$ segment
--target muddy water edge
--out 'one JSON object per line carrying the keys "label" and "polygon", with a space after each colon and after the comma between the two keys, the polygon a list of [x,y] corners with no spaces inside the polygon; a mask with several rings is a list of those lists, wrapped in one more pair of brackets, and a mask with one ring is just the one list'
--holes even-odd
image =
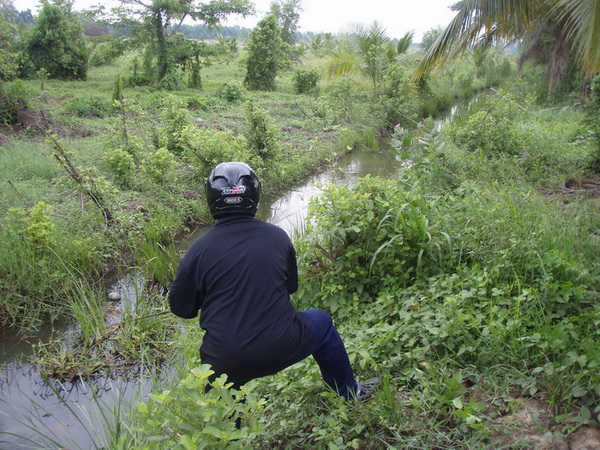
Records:
{"label": "muddy water edge", "polygon": [[[4,334],[0,336],[0,449],[36,448],[70,448],[93,449],[102,447],[105,427],[114,424],[113,412],[130,410],[128,403],[136,402],[152,389],[153,382],[150,378],[139,377],[132,381],[105,378],[94,380],[93,385],[79,381],[65,383],[59,390],[55,384],[47,383],[30,362],[34,343],[47,341],[58,330],[44,329],[38,335],[23,339],[14,335]],[[399,177],[398,165],[388,152],[367,152],[357,151],[341,159],[336,165],[325,172],[311,176],[303,182],[293,186],[285,193],[275,198],[263,197],[258,213],[259,218],[280,226],[291,236],[303,228],[310,198],[320,194],[324,186],[331,184],[351,185],[367,174],[385,177]],[[123,302],[135,302],[135,276],[118,280],[109,288],[123,293]],[[179,250],[184,250],[197,238],[205,232],[207,228],[199,228],[178,243]],[[64,323],[57,332],[66,334],[75,325]]]}

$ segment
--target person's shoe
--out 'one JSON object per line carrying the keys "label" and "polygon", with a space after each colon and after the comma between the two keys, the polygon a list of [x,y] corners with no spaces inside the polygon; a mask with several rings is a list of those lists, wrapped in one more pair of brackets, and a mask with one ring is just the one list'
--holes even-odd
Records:
{"label": "person's shoe", "polygon": [[375,390],[380,386],[381,382],[380,377],[376,377],[365,381],[357,383],[356,400],[360,402],[364,401],[370,398]]}

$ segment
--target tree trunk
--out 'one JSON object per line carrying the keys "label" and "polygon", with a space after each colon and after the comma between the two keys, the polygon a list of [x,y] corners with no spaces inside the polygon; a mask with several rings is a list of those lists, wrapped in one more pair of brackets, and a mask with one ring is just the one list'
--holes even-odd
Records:
{"label": "tree trunk", "polygon": [[166,75],[168,71],[168,57],[167,48],[166,37],[164,33],[162,17],[160,10],[155,12],[154,21],[154,26],[156,35],[157,43],[157,81],[162,80]]}
{"label": "tree trunk", "polygon": [[548,102],[551,103],[555,100],[557,91],[560,87],[566,72],[569,61],[569,56],[570,46],[563,32],[554,32],[554,46],[552,51],[548,68]]}

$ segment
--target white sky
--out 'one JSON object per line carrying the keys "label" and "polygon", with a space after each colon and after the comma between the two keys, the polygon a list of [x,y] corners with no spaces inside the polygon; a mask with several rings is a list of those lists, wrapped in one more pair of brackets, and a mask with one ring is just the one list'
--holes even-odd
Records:
{"label": "white sky", "polygon": [[[396,38],[402,37],[406,32],[415,31],[415,42],[420,41],[423,33],[429,29],[439,25],[446,26],[455,15],[448,8],[458,0],[303,0],[299,27],[300,31],[330,32],[337,33],[346,30],[353,24],[359,23],[365,25],[369,25],[376,21],[386,30],[389,37]],[[269,9],[272,0],[254,0],[257,12],[255,17],[243,19],[230,19],[226,24],[245,26],[251,28],[262,18]],[[19,10],[31,9],[35,14],[39,0],[14,0],[14,6]],[[75,0],[73,9],[84,9],[100,2],[97,0]],[[103,0],[103,5],[110,2]]]}

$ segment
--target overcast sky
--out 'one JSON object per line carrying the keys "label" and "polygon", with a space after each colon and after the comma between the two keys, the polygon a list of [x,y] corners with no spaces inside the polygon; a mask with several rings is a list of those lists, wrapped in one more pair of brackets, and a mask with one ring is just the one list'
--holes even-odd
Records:
{"label": "overcast sky", "polygon": [[[338,33],[348,29],[353,24],[359,23],[365,25],[370,25],[376,20],[385,28],[389,37],[396,38],[402,37],[405,33],[411,31],[415,31],[415,41],[419,42],[423,32],[439,25],[444,26],[448,24],[455,14],[448,8],[458,0],[303,0],[299,28],[303,32],[309,31]],[[227,24],[235,24],[252,28],[262,18],[269,9],[272,0],[253,0],[258,14],[251,18],[229,20]],[[19,10],[30,9],[35,12],[39,0],[14,0],[14,6]],[[82,9],[98,3],[98,0],[75,0],[74,9]],[[107,5],[110,1],[103,1]]]}

